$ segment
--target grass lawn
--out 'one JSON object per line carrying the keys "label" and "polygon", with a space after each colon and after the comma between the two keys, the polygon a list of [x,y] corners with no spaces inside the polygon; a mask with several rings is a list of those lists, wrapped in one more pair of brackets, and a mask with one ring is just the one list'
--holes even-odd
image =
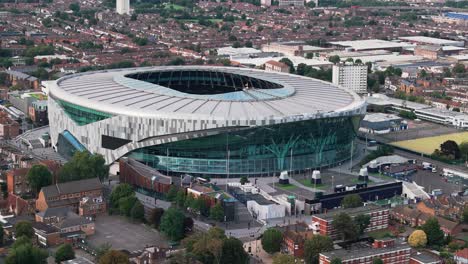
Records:
{"label": "grass lawn", "polygon": [[311,183],[310,179],[302,179],[297,181],[300,182],[302,184],[307,187],[321,189],[326,189],[328,186],[324,184],[316,184],[316,185]]}
{"label": "grass lawn", "polygon": [[175,10],[181,10],[185,9],[185,7],[180,5],[172,4],[166,4],[165,7],[165,9],[171,9],[171,8]]}
{"label": "grass lawn", "polygon": [[[378,178],[384,180],[394,180],[394,178],[388,176],[382,175],[384,174],[374,173],[369,173],[369,176],[374,176],[372,177]],[[370,179],[369,182],[372,182]]]}
{"label": "grass lawn", "polygon": [[277,187],[281,189],[288,190],[293,190],[297,188],[297,186],[292,184],[276,184]]}
{"label": "grass lawn", "polygon": [[420,139],[408,140],[393,142],[390,144],[411,150],[429,155],[433,153],[435,149],[439,149],[442,143],[448,140],[453,140],[459,144],[465,141],[468,141],[468,132],[462,132],[458,133],[455,133],[438,136],[421,138]]}
{"label": "grass lawn", "polygon": [[391,231],[387,229],[382,229],[384,230],[380,230],[369,232],[368,234],[369,236],[375,239],[379,239],[386,238],[394,237],[394,236]]}
{"label": "grass lawn", "polygon": [[207,19],[211,22],[214,23],[218,23],[224,21],[221,19]]}

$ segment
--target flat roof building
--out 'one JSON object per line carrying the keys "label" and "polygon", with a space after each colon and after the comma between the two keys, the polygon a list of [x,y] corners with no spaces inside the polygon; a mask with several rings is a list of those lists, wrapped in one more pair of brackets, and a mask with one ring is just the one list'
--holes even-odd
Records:
{"label": "flat roof building", "polygon": [[401,37],[399,38],[400,40],[415,44],[432,45],[449,46],[464,47],[464,41],[457,41],[445,39],[437,38],[422,36],[409,36],[407,37]]}

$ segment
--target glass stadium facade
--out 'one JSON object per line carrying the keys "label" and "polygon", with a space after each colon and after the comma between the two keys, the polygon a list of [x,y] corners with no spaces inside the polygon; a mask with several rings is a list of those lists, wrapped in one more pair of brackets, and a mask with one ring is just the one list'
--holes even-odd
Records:
{"label": "glass stadium facade", "polygon": [[366,102],[356,94],[327,82],[294,75],[231,67],[176,66],[99,71],[65,76],[49,86],[49,106],[50,134],[53,147],[65,157],[71,157],[76,150],[102,154],[108,165],[122,157],[128,156],[163,171],[220,177],[227,175],[269,175],[286,170],[301,171],[335,165],[350,158],[359,124],[366,110]]}
{"label": "glass stadium facade", "polygon": [[355,137],[361,116],[342,117],[304,121],[249,129],[195,139],[185,140],[142,148],[131,152],[129,156],[158,169],[173,172],[184,172],[194,174],[224,175],[229,174],[265,174],[277,173],[284,170],[292,170],[297,171],[328,166],[341,162],[349,158],[352,150],[352,143]]}

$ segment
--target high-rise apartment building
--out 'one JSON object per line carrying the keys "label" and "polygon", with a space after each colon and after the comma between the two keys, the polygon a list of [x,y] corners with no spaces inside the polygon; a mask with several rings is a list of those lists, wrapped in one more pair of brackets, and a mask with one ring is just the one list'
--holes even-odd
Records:
{"label": "high-rise apartment building", "polygon": [[116,0],[116,11],[117,13],[122,15],[125,14],[129,15],[130,13],[130,0]]}
{"label": "high-rise apartment building", "polygon": [[340,63],[333,66],[333,79],[332,77],[333,84],[338,85],[351,90],[357,93],[361,94],[365,94],[367,91],[367,65],[363,64],[354,64]]}

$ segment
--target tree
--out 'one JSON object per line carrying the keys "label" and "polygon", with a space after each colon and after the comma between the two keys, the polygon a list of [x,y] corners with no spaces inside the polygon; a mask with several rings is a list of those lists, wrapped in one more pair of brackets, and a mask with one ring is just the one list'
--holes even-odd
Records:
{"label": "tree", "polygon": [[333,258],[330,263],[333,264],[342,264],[342,260],[339,258]]}
{"label": "tree", "polygon": [[108,177],[109,167],[105,165],[105,161],[102,155],[98,154],[91,154],[86,151],[77,151],[73,156],[73,158],[62,167],[59,173],[59,178],[60,182],[65,182],[78,180],[98,177],[101,181]]}
{"label": "tree", "polygon": [[242,185],[246,185],[244,184],[249,182],[249,181],[247,176],[242,176],[240,179],[241,186]]}
{"label": "tree", "polygon": [[194,222],[192,218],[190,217],[185,217],[184,220],[184,231],[186,232],[190,232],[193,228]]}
{"label": "tree", "polygon": [[154,208],[151,212],[149,216],[148,222],[154,226],[155,228],[159,228],[159,227],[161,220],[162,217],[164,213],[164,209],[162,208]]}
{"label": "tree", "polygon": [[221,261],[223,244],[226,237],[223,230],[217,227],[214,227],[207,231],[209,232],[201,233],[195,233],[184,239],[182,242],[188,253],[195,256],[200,262],[205,263],[220,263]]}
{"label": "tree", "polygon": [[426,233],[422,230],[416,230],[409,236],[408,241],[409,245],[416,248],[423,247],[425,247],[427,243],[427,238]]}
{"label": "tree", "polygon": [[19,238],[18,238],[12,246],[6,259],[5,264],[21,264],[25,263],[30,264],[42,264],[46,263],[46,260],[48,255],[46,251],[33,246],[30,239],[24,236]]}
{"label": "tree", "polygon": [[274,228],[268,228],[263,234],[261,241],[263,249],[268,253],[271,254],[275,253],[280,251],[281,246],[283,238],[283,237],[282,233],[278,230]]}
{"label": "tree", "polygon": [[296,264],[294,256],[286,254],[278,253],[277,253],[273,256],[273,260],[272,264]]}
{"label": "tree", "polygon": [[18,238],[24,236],[30,239],[32,239],[34,236],[34,231],[31,222],[27,221],[20,221],[15,224],[15,236]]}
{"label": "tree", "polygon": [[4,229],[2,225],[0,225],[0,246],[3,246],[4,240]]}
{"label": "tree", "polygon": [[451,140],[448,140],[446,141],[440,145],[440,150],[443,155],[452,157],[455,159],[459,159],[460,157],[460,150],[457,143],[455,141]]}
{"label": "tree", "polygon": [[120,199],[125,197],[134,196],[135,194],[134,190],[133,189],[129,184],[125,183],[121,184],[120,184],[112,190],[110,197],[110,203],[111,207],[116,208],[118,208]]}
{"label": "tree", "polygon": [[454,74],[455,73],[465,73],[466,71],[465,66],[462,64],[459,63],[455,65],[452,70]]}
{"label": "tree", "polygon": [[315,235],[311,238],[306,240],[305,244],[304,245],[304,258],[306,263],[309,264],[318,264],[319,253],[333,250],[333,243],[332,239],[326,236],[319,235]]}
{"label": "tree", "polygon": [[119,200],[119,213],[122,215],[129,217],[131,217],[131,211],[133,207],[138,200],[135,196],[126,196],[128,197],[124,197]]}
{"label": "tree", "polygon": [[466,141],[462,142],[459,146],[460,154],[460,156],[463,160],[468,161],[468,141]]}
{"label": "tree", "polygon": [[[210,208],[210,218],[216,221],[220,221],[219,222],[223,221],[224,217],[224,210],[221,204],[219,203],[216,204],[216,205]],[[203,200],[202,202],[204,202]]]}
{"label": "tree", "polygon": [[427,244],[430,246],[438,246],[443,244],[444,240],[444,234],[442,230],[441,231],[440,226],[437,219],[433,217],[429,219],[428,219],[425,224],[421,226],[421,228],[425,233],[427,237]]}
{"label": "tree", "polygon": [[358,227],[358,231],[359,235],[361,235],[363,234],[365,229],[369,226],[370,222],[370,215],[359,214],[361,215],[357,215],[354,219],[354,221],[357,227]]}
{"label": "tree", "polygon": [[171,185],[169,190],[166,196],[169,201],[174,202],[176,198],[178,189],[173,185]]}
{"label": "tree", "polygon": [[142,221],[144,220],[145,213],[144,211],[144,207],[141,202],[137,199],[134,204],[132,208],[131,207],[130,215],[133,220],[137,220]]}
{"label": "tree", "polygon": [[372,263],[375,264],[384,264],[383,260],[379,258],[374,258]]}
{"label": "tree", "polygon": [[71,244],[66,243],[59,246],[55,254],[55,259],[56,263],[60,263],[67,260],[74,259],[75,257],[75,253],[71,245]]}
{"label": "tree", "polygon": [[346,213],[343,212],[338,214],[333,217],[332,225],[335,230],[340,234],[342,239],[346,241],[349,240],[353,240],[357,238],[358,234],[358,228],[351,217]]}
{"label": "tree", "polygon": [[362,201],[361,197],[357,194],[349,194],[344,197],[341,203],[341,206],[345,208],[354,208],[362,206]]}
{"label": "tree", "polygon": [[228,238],[223,241],[222,250],[222,263],[225,264],[233,264],[246,263],[248,259],[248,255],[247,254],[244,250],[242,242],[238,239],[233,237],[229,237],[231,238]]}
{"label": "tree", "polygon": [[72,3],[69,5],[69,9],[74,12],[72,13],[79,13],[80,9],[80,7],[79,3],[75,2],[76,3]]}
{"label": "tree", "polygon": [[335,64],[340,62],[341,59],[340,58],[338,55],[334,55],[329,57],[329,61]]}
{"label": "tree", "polygon": [[278,61],[282,63],[283,63],[289,67],[289,71],[290,73],[294,73],[294,71],[295,71],[293,62],[288,58],[282,58],[282,59]]}
{"label": "tree", "polygon": [[464,207],[463,216],[463,221],[464,223],[468,223],[468,206],[466,206]]}
{"label": "tree", "polygon": [[99,245],[96,249],[96,261],[99,262],[100,258],[106,254],[111,248],[112,246],[111,244],[106,242],[106,243]]}
{"label": "tree", "polygon": [[169,239],[173,241],[177,241],[181,240],[184,236],[184,221],[185,217],[183,213],[177,208],[171,207],[163,214],[161,221],[160,227],[160,231],[166,235]]}
{"label": "tree", "polygon": [[52,175],[46,166],[37,164],[32,166],[29,170],[27,174],[27,178],[30,186],[33,190],[36,195],[37,195],[42,187],[52,184]]}
{"label": "tree", "polygon": [[110,250],[104,254],[99,260],[99,264],[130,264],[128,255],[121,251],[115,250]]}
{"label": "tree", "polygon": [[253,47],[253,43],[250,41],[246,41],[245,43],[245,47],[252,48]]}
{"label": "tree", "polygon": [[355,62],[357,64],[362,64],[363,63],[361,59],[356,59]]}
{"label": "tree", "polygon": [[240,48],[241,46],[240,42],[236,41],[235,41],[232,46],[234,48]]}
{"label": "tree", "polygon": [[177,204],[179,207],[183,207],[185,203],[186,195],[184,190],[179,190],[177,193],[176,198],[175,200]]}

